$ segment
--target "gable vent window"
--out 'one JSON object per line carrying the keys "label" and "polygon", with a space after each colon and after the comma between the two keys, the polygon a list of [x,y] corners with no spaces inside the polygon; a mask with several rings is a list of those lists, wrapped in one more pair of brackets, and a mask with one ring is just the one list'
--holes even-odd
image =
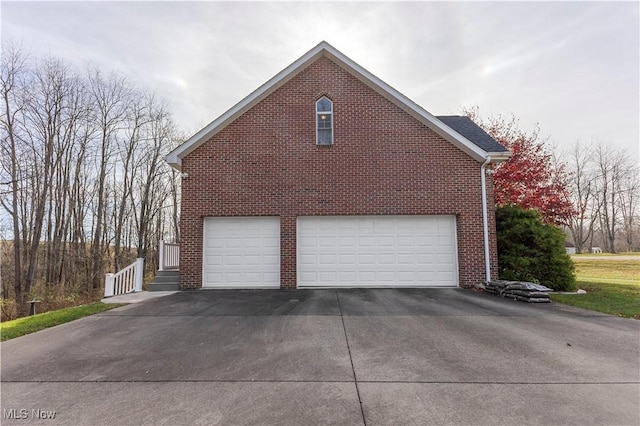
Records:
{"label": "gable vent window", "polygon": [[321,97],[316,103],[316,119],[317,141],[317,145],[333,145],[333,102],[326,97]]}

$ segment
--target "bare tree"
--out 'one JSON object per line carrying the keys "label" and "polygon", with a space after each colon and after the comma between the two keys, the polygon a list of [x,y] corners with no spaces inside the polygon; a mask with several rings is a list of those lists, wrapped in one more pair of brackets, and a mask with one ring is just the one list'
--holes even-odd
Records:
{"label": "bare tree", "polygon": [[593,158],[596,174],[596,188],[595,193],[597,201],[597,215],[600,226],[605,251],[612,253],[616,251],[615,243],[619,225],[623,224],[621,220],[621,213],[624,195],[626,191],[624,186],[627,181],[633,167],[630,162],[629,156],[622,150],[607,145],[600,141],[594,146]]}
{"label": "bare tree", "polygon": [[[85,88],[78,76],[74,74],[70,74],[66,82],[68,88],[62,112],[61,128],[56,137],[54,151],[55,160],[53,173],[54,177],[49,199],[46,246],[46,282],[50,284],[58,284],[63,282],[64,264],[68,250],[69,234],[72,218],[70,214],[72,207],[72,194],[70,190],[76,152],[75,148],[78,143],[77,135],[87,118],[87,103]],[[82,161],[82,157],[77,160]]]}
{"label": "bare tree", "polygon": [[14,277],[14,288],[16,300],[20,303],[22,299],[22,275],[23,271],[22,260],[20,205],[19,198],[23,178],[20,172],[18,161],[20,154],[18,148],[17,121],[19,115],[23,113],[26,103],[24,93],[24,76],[27,71],[27,55],[17,46],[3,44],[0,73],[0,78],[3,112],[0,123],[2,132],[2,165],[3,175],[9,179],[2,184],[9,185],[10,189],[7,193],[11,201],[7,204],[4,197],[0,198],[3,206],[12,218]]}
{"label": "bare tree", "polygon": [[92,255],[92,269],[91,286],[95,289],[100,287],[102,275],[102,260],[101,249],[105,231],[104,220],[105,214],[106,182],[108,170],[111,166],[113,140],[118,132],[122,127],[126,117],[130,93],[124,77],[112,74],[105,78],[98,69],[89,69],[87,77],[93,103],[92,110],[93,119],[99,131],[99,153],[97,157],[98,166],[97,177],[97,204],[95,210],[95,218],[93,230]]}
{"label": "bare tree", "polygon": [[640,195],[640,173],[637,165],[629,165],[622,182],[622,187],[619,195],[620,209],[626,246],[628,252],[633,251],[635,247],[634,242],[634,236],[637,225]]}
{"label": "bare tree", "polygon": [[595,191],[595,176],[592,170],[591,163],[592,150],[579,141],[574,144],[572,148],[566,156],[567,163],[570,170],[570,191],[575,213],[570,219],[568,225],[575,245],[576,253],[582,253],[593,232],[593,226],[597,217],[594,213]]}
{"label": "bare tree", "polygon": [[141,100],[140,96],[136,96],[130,103],[127,113],[127,117],[128,125],[124,131],[123,145],[120,148],[119,158],[121,165],[118,170],[121,179],[116,188],[119,188],[118,198],[113,197],[117,208],[113,210],[115,215],[114,244],[114,270],[120,270],[122,257],[121,249],[123,234],[126,228],[125,225],[130,216],[132,206],[129,202],[131,195],[132,188],[136,173],[135,156],[136,152],[139,148],[140,141],[144,126],[148,123],[149,117],[146,111],[146,106]]}
{"label": "bare tree", "polygon": [[166,165],[163,161],[163,157],[170,145],[173,130],[173,123],[165,105],[157,101],[154,95],[147,95],[147,106],[150,118],[146,131],[145,143],[138,161],[140,179],[138,186],[136,202],[131,202],[137,206],[135,210],[137,237],[137,257],[146,257],[147,252],[152,243],[150,237],[154,221],[168,195],[161,192],[161,182],[166,172]]}
{"label": "bare tree", "polygon": [[14,253],[8,275],[12,281],[11,295],[3,285],[1,297],[15,297],[20,307],[24,295],[44,290],[70,288],[74,291],[83,290],[88,294],[101,287],[103,269],[110,263],[117,269],[134,256],[148,257],[147,268],[154,266],[153,246],[168,233],[178,234],[178,175],[164,163],[163,156],[175,146],[177,132],[167,106],[153,95],[143,90],[135,90],[121,75],[105,74],[90,66],[81,76],[61,60],[54,58],[32,61],[18,48],[5,44],[2,49],[0,129],[0,204],[10,215],[13,241],[6,247]]}
{"label": "bare tree", "polygon": [[70,262],[68,266],[75,274],[83,279],[90,276],[91,267],[87,250],[87,233],[85,222],[88,215],[88,207],[92,193],[88,184],[89,176],[93,173],[88,163],[87,158],[93,133],[97,130],[86,115],[76,134],[76,142],[73,149],[73,179],[69,189],[70,217],[72,223],[69,228]]}
{"label": "bare tree", "polygon": [[56,141],[64,138],[63,134],[67,118],[64,114],[73,84],[67,66],[59,60],[54,58],[47,58],[40,62],[35,71],[33,80],[31,84],[32,98],[26,109],[26,123],[32,131],[28,132],[29,136],[26,141],[32,155],[35,160],[32,167],[33,172],[32,187],[32,206],[33,230],[29,243],[28,266],[25,284],[25,291],[29,292],[36,277],[37,263],[47,205],[53,183],[54,170],[60,166],[61,158],[56,156]]}

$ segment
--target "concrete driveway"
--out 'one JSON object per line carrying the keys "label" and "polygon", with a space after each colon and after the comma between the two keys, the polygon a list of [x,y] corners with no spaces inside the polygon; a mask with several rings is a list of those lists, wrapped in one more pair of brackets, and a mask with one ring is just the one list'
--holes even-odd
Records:
{"label": "concrete driveway", "polygon": [[[1,344],[2,424],[128,425],[153,424],[181,425],[212,424],[338,424],[342,425],[461,424],[595,424],[636,425],[640,423],[640,321],[622,319],[558,305],[530,305],[461,289],[377,290],[223,291],[184,292],[127,306],[13,340]],[[56,411],[54,420],[36,419]]]}

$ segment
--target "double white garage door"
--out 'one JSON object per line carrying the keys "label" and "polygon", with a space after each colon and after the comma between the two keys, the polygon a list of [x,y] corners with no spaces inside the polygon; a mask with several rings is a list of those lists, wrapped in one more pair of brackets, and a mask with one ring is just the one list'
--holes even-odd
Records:
{"label": "double white garage door", "polygon": [[[454,216],[304,216],[297,219],[297,282],[299,288],[326,287],[403,287],[458,286],[457,249]],[[278,217],[225,217],[221,218],[206,218],[204,222],[203,288],[280,288],[280,222]]]}

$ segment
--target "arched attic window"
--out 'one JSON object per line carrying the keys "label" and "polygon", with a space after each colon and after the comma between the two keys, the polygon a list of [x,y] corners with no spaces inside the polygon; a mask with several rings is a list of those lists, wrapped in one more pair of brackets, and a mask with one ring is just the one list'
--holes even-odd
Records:
{"label": "arched attic window", "polygon": [[324,96],[316,101],[316,121],[317,141],[317,145],[333,145],[333,104],[331,100]]}

